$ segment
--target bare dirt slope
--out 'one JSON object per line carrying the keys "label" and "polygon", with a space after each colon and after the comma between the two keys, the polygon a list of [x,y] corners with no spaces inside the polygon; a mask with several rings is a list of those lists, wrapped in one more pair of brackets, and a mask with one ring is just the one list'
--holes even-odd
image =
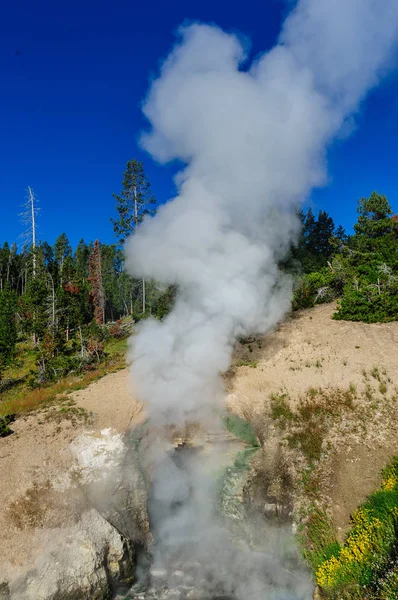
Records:
{"label": "bare dirt slope", "polygon": [[[238,347],[237,365],[252,361],[252,366],[236,366],[228,403],[233,410],[255,420],[270,410],[271,394],[285,393],[292,408],[296,407],[300,397],[311,388],[354,390],[359,399],[358,422],[363,435],[345,435],[344,431],[330,440],[335,449],[327,466],[325,489],[330,511],[339,536],[342,540],[349,526],[350,516],[355,509],[381,482],[380,471],[394,455],[398,455],[398,323],[368,324],[331,320],[335,304],[326,304],[294,315],[278,327],[277,331],[260,340]],[[370,387],[375,390],[371,399],[365,399],[362,415],[361,401]]]}
{"label": "bare dirt slope", "polygon": [[[326,304],[318,307],[297,313],[280,325],[276,331],[265,338],[256,368],[245,366],[239,367],[234,382],[234,394],[239,400],[239,404],[243,400],[254,406],[263,404],[265,396],[287,390],[292,398],[297,397],[310,387],[347,387],[351,384],[361,385],[364,371],[370,371],[375,367],[386,370],[395,385],[398,385],[398,322],[382,324],[370,324],[331,320],[335,308],[334,304]],[[245,358],[250,360],[254,352],[246,351]],[[255,342],[252,346],[257,356],[258,352]]]}
{"label": "bare dirt slope", "polygon": [[99,428],[111,427],[119,432],[125,431],[141,411],[141,405],[134,399],[130,390],[131,386],[129,383],[129,369],[123,369],[102,378],[85,389],[74,392],[70,396],[79,406],[93,414],[95,426]]}

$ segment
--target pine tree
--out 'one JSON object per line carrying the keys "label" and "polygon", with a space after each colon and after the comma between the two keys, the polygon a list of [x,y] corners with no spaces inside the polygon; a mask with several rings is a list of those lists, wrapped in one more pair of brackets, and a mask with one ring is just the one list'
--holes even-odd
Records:
{"label": "pine tree", "polygon": [[114,244],[110,245],[102,245],[101,251],[102,259],[102,274],[105,302],[105,311],[112,321],[121,314],[122,308],[120,302],[118,285],[117,281],[121,271],[122,267],[120,259],[120,254]]}
{"label": "pine tree", "polygon": [[59,278],[61,285],[66,280],[64,274],[64,267],[66,259],[72,256],[72,249],[67,236],[64,232],[57,239],[54,246],[54,256],[58,269],[59,274]]}
{"label": "pine tree", "polygon": [[315,217],[311,208],[309,208],[305,217],[304,227],[303,229],[306,249],[310,252],[314,252],[315,248],[315,244],[314,235],[316,225],[316,221]]}
{"label": "pine tree", "polygon": [[[142,162],[133,159],[127,163],[126,170],[123,175],[123,189],[120,195],[112,194],[116,201],[116,209],[119,214],[118,220],[111,219],[115,233],[122,245],[126,238],[131,234],[135,232],[146,215],[154,215],[156,211],[154,207],[150,208],[150,205],[155,205],[156,201],[152,193],[150,182],[145,174]],[[142,279],[142,312],[145,313],[146,307],[146,290],[145,279]]]}
{"label": "pine tree", "polygon": [[30,255],[32,259],[32,273],[34,278],[36,275],[36,257],[37,235],[37,218],[39,210],[37,200],[32,188],[28,186],[26,200],[24,210],[20,215],[24,224],[27,228],[22,237],[24,238],[31,250]]}
{"label": "pine tree", "polygon": [[[47,301],[49,292],[48,273],[46,268],[44,256],[42,248],[38,246],[35,252],[35,264],[31,269],[27,268],[25,273],[26,281],[22,298],[23,326],[26,332],[32,334],[34,345],[43,336],[48,324],[47,307]],[[28,267],[33,263],[28,259],[27,261]]]}
{"label": "pine tree", "polygon": [[377,237],[389,232],[393,229],[393,223],[392,218],[393,212],[386,196],[373,192],[369,198],[363,198],[359,200],[357,209],[358,215],[358,220],[354,227],[356,234],[367,236],[369,238]]}
{"label": "pine tree", "polygon": [[77,277],[84,282],[88,278],[89,274],[89,270],[90,250],[83,238],[79,242],[75,252],[74,258],[75,262]]}
{"label": "pine tree", "polygon": [[6,241],[3,246],[0,250],[0,291],[4,289],[6,281],[8,281],[7,272],[9,270],[10,254],[10,249],[9,245]]}
{"label": "pine tree", "polygon": [[341,242],[346,242],[348,237],[346,233],[346,230],[341,226],[343,225],[339,225],[336,229],[334,235],[335,238]]}
{"label": "pine tree", "polygon": [[313,229],[313,250],[321,257],[321,261],[325,262],[331,256],[332,250],[330,243],[330,241],[334,234],[335,226],[333,219],[325,211],[321,210],[319,213],[318,218]]}
{"label": "pine tree", "polygon": [[0,293],[0,372],[2,367],[12,358],[15,352],[16,340],[17,342],[16,314],[17,298],[15,292],[11,290],[9,283],[7,282],[4,288]]}
{"label": "pine tree", "polygon": [[90,257],[89,272],[89,279],[91,286],[90,296],[94,307],[94,317],[97,324],[103,324],[105,319],[105,302],[102,275],[101,247],[99,241],[96,240]]}
{"label": "pine tree", "polygon": [[128,162],[126,166],[126,170],[123,175],[123,189],[120,195],[112,194],[116,201],[116,209],[119,215],[119,219],[111,219],[116,236],[122,244],[129,235],[135,231],[146,215],[153,215],[155,211],[150,205],[155,205],[156,201],[152,193],[151,186],[149,181],[144,171],[143,163],[134,159]]}

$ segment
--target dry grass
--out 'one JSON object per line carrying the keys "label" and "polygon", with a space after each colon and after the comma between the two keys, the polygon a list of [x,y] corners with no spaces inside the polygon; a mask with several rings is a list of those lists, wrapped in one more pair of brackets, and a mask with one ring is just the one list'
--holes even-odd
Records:
{"label": "dry grass", "polygon": [[36,482],[26,491],[25,495],[10,503],[7,509],[7,516],[14,526],[21,530],[26,529],[32,529],[43,525],[47,511],[51,507],[52,503],[50,494],[51,488],[50,482],[47,481],[44,485],[39,486]]}
{"label": "dry grass", "polygon": [[[299,399],[292,402],[286,392],[271,396],[270,415],[280,431],[281,447],[291,474],[294,488],[294,507],[304,553],[315,570],[334,548],[336,536],[336,525],[333,521],[328,493],[333,475],[332,468],[333,459],[339,452],[344,454],[350,445],[373,445],[378,446],[398,436],[396,424],[390,419],[398,405],[398,392],[384,370],[374,367],[371,372],[363,371],[363,382],[361,386],[350,384],[348,388],[309,388]],[[369,452],[369,461],[374,460]]]}
{"label": "dry grass", "polygon": [[70,375],[61,379],[57,382],[52,384],[34,389],[29,389],[24,385],[17,386],[2,394],[2,400],[0,403],[0,416],[11,414],[19,414],[31,411],[50,403],[59,397],[73,391],[82,389],[106,375],[118,371],[126,366],[124,354],[117,352],[109,356],[105,362],[100,363],[91,371],[78,375]]}

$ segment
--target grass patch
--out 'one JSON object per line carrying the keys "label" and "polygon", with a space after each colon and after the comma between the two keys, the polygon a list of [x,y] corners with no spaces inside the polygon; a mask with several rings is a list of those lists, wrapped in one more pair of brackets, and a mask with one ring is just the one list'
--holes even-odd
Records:
{"label": "grass patch", "polygon": [[293,404],[286,393],[272,396],[270,415],[282,432],[282,450],[295,472],[294,483],[296,490],[296,518],[299,525],[298,536],[304,556],[311,567],[324,598],[336,600],[398,600],[398,578],[396,567],[398,552],[398,457],[383,473],[383,485],[352,516],[352,528],[343,545],[339,544],[324,486],[329,476],[331,452],[336,445],[336,438],[340,444],[350,432],[359,435],[366,434],[366,428],[376,411],[384,410],[379,419],[388,418],[395,400],[395,391],[388,396],[387,384],[388,379],[384,370],[376,367],[368,373],[363,372],[364,384],[360,388],[351,383],[347,389],[337,388],[332,389],[310,388]]}
{"label": "grass patch", "polygon": [[313,501],[307,511],[305,528],[301,527],[299,533],[299,541],[302,548],[304,557],[312,568],[315,573],[323,562],[338,554],[340,546],[335,537],[333,527],[330,519],[323,507],[317,501]]}
{"label": "grass patch", "polygon": [[1,394],[0,409],[0,416],[25,413],[36,409],[54,400],[61,395],[84,388],[109,373],[115,372],[126,366],[125,359],[125,350],[127,346],[127,339],[115,340],[111,339],[106,344],[106,358],[101,362],[95,364],[91,370],[78,375],[72,374],[62,378],[59,381],[33,389],[29,389],[25,383],[12,387]]}
{"label": "grass patch", "polygon": [[29,341],[25,341],[17,344],[15,357],[13,359],[5,368],[3,374],[3,378],[6,380],[19,380],[24,378],[29,375],[31,371],[35,369],[36,358],[37,356],[33,346],[33,343]]}
{"label": "grass patch", "polygon": [[312,465],[321,458],[324,438],[332,419],[340,415],[346,410],[353,410],[356,396],[356,389],[353,385],[347,390],[334,389],[330,390],[311,388],[299,399],[298,405],[293,411],[289,405],[287,394],[273,395],[271,399],[271,417],[285,433],[285,438],[289,447],[295,449],[299,449],[304,455],[309,465]]}
{"label": "grass patch", "polygon": [[[395,551],[398,537],[398,456],[383,472],[383,479],[381,488],[368,497],[367,501],[354,512],[352,519],[352,527],[343,546],[320,564],[316,571],[316,580],[327,598],[341,598],[360,599],[372,597],[372,586],[377,586],[383,575],[386,581],[391,580],[385,585],[388,595],[388,587],[393,588],[397,581],[394,571],[390,577],[383,572],[388,569],[391,557]],[[369,588],[366,593],[363,588]]]}
{"label": "grass patch", "polygon": [[273,394],[271,397],[271,416],[273,420],[278,420],[280,425],[282,429],[285,429],[287,421],[294,421],[296,417],[292,410],[291,410],[287,400],[287,394],[283,393],[279,394]]}
{"label": "grass patch", "polygon": [[236,366],[239,367],[245,366],[253,368],[256,368],[258,365],[258,361],[240,360],[239,359],[236,363]]}

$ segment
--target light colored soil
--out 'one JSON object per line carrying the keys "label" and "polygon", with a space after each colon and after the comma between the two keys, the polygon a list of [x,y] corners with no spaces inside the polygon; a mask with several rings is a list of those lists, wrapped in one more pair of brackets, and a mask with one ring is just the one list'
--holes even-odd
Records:
{"label": "light colored soil", "polygon": [[370,448],[366,446],[356,444],[337,454],[334,458],[332,468],[332,476],[330,484],[330,505],[333,522],[336,526],[338,539],[342,542],[349,527],[350,516],[362,501],[379,486],[381,482],[380,472],[394,455],[398,455],[398,439],[395,435],[388,444]]}
{"label": "light colored soil", "polygon": [[[27,562],[31,553],[35,554],[37,541],[33,533],[34,527],[55,527],[74,520],[80,499],[76,498],[76,504],[70,503],[70,496],[66,505],[62,500],[62,477],[70,470],[73,459],[69,449],[70,443],[87,430],[95,434],[108,427],[121,433],[128,429],[135,419],[139,419],[141,407],[134,399],[129,391],[128,378],[128,368],[104,377],[83,390],[71,393],[66,403],[54,403],[43,409],[20,418],[10,425],[15,434],[0,439],[0,576],[3,562],[17,566]],[[61,488],[59,492],[54,491],[53,485],[57,480]],[[77,408],[83,409],[77,414]]]}
{"label": "light colored soil", "polygon": [[[270,394],[286,390],[291,398],[296,398],[310,387],[347,387],[351,384],[358,385],[362,384],[363,370],[370,371],[374,367],[385,368],[394,384],[398,386],[398,322],[383,324],[370,324],[331,320],[331,316],[334,311],[334,304],[327,304],[296,314],[278,327],[277,331],[265,337],[257,368],[244,366],[238,367],[232,396],[229,400],[233,407],[233,395],[239,404],[245,401],[254,408],[261,406]],[[245,358],[250,360],[254,353],[246,352]],[[255,342],[252,346],[257,356],[258,350]]]}
{"label": "light colored soil", "polygon": [[[360,397],[366,385],[372,384],[379,403],[374,420],[365,420],[366,432],[362,438],[355,435],[345,437],[344,431],[331,437],[332,446],[336,449],[324,473],[325,491],[338,536],[342,541],[349,526],[351,514],[381,482],[380,470],[398,453],[397,403],[388,404],[388,394],[397,396],[398,378],[398,323],[368,324],[331,320],[334,304],[326,304],[294,315],[261,342],[262,349],[258,349],[258,341],[251,343],[251,353],[247,344],[238,348],[238,360],[258,360],[257,367],[242,366],[235,369],[236,373],[228,399],[228,405],[234,411],[261,424],[264,413],[269,412],[271,395],[285,392],[293,409],[301,395],[310,388],[336,388],[347,389],[354,384]],[[381,378],[388,382],[388,393],[384,396],[378,391],[379,380],[370,374],[375,367],[386,374]]]}
{"label": "light colored soil", "polygon": [[110,374],[100,379],[85,389],[74,392],[69,396],[73,399],[76,400],[77,404],[87,411],[92,412],[95,419],[95,426],[99,429],[110,427],[119,432],[125,431],[141,411],[141,405],[135,401],[130,391],[131,387],[129,380],[129,369],[123,369],[123,370]]}

